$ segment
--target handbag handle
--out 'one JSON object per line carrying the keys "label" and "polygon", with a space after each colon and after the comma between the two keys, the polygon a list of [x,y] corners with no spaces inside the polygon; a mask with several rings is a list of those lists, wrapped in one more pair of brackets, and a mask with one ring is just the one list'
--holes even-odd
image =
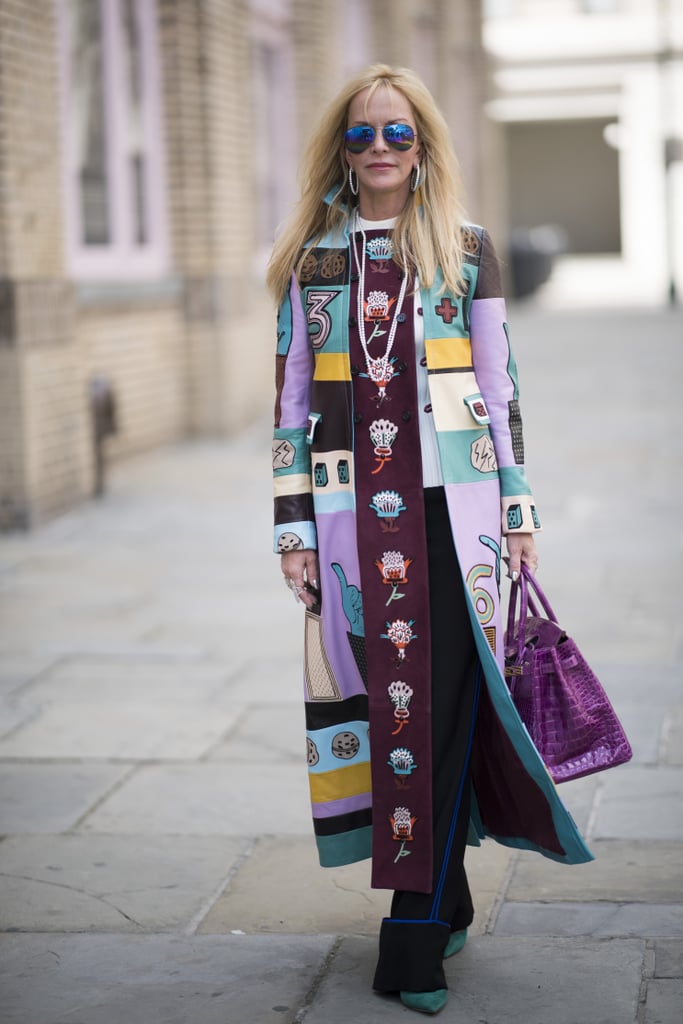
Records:
{"label": "handbag handle", "polygon": [[530,608],[533,616],[538,617],[539,613],[534,600],[534,592],[547,616],[552,621],[559,625],[557,618],[543,590],[535,577],[523,562],[518,580],[513,582],[511,586],[508,611],[507,634],[510,644],[513,640],[518,596],[520,602],[519,615],[517,663],[522,664],[525,641],[525,632],[523,626]]}

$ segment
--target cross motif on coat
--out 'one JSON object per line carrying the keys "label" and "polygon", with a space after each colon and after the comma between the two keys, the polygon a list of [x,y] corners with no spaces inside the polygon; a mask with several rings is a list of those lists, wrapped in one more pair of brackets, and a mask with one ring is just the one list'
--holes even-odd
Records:
{"label": "cross motif on coat", "polygon": [[446,324],[450,325],[455,317],[457,316],[457,307],[453,305],[450,298],[447,297],[442,300],[441,304],[435,307],[436,314],[442,318]]}

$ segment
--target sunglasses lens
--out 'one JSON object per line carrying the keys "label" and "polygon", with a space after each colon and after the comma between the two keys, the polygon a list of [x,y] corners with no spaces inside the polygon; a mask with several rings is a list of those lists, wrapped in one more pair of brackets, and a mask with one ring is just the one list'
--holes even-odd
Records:
{"label": "sunglasses lens", "polygon": [[410,149],[414,143],[415,137],[414,131],[410,125],[398,123],[386,125],[383,129],[383,135],[388,145],[398,150],[403,151]]}
{"label": "sunglasses lens", "polygon": [[375,136],[374,129],[367,125],[357,125],[347,130],[344,135],[346,147],[351,153],[361,153],[371,144]]}

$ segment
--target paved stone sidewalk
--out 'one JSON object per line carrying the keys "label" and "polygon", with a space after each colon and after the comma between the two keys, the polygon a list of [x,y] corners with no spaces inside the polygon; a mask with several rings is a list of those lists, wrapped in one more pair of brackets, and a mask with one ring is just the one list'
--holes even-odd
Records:
{"label": "paved stone sidewalk", "polygon": [[[378,925],[388,906],[388,893],[369,889],[367,863],[325,872],[317,866],[309,821],[299,677],[301,613],[283,587],[270,545],[269,428],[261,423],[234,442],[184,444],[114,467],[107,496],[27,535],[4,535],[0,549],[0,1024],[344,1024],[416,1018],[394,1000],[370,992]],[[485,1024],[679,1024],[683,1002],[683,623],[680,613],[683,416],[678,392],[683,371],[683,316],[665,311],[564,313],[518,308],[511,320],[521,376],[530,474],[542,515],[541,578],[559,614],[603,680],[633,741],[633,764],[564,786],[565,797],[597,857],[594,863],[570,869],[487,842],[467,855],[477,911],[471,941],[446,967],[453,995],[439,1020]]]}

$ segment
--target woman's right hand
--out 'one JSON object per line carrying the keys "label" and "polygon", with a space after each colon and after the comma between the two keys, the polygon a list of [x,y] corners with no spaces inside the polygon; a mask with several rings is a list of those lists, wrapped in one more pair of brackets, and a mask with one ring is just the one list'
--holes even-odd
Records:
{"label": "woman's right hand", "polygon": [[299,599],[309,608],[319,602],[319,594],[313,594],[305,585],[307,584],[317,592],[319,587],[319,573],[317,553],[314,549],[305,549],[286,552],[281,555],[281,569],[285,580]]}

